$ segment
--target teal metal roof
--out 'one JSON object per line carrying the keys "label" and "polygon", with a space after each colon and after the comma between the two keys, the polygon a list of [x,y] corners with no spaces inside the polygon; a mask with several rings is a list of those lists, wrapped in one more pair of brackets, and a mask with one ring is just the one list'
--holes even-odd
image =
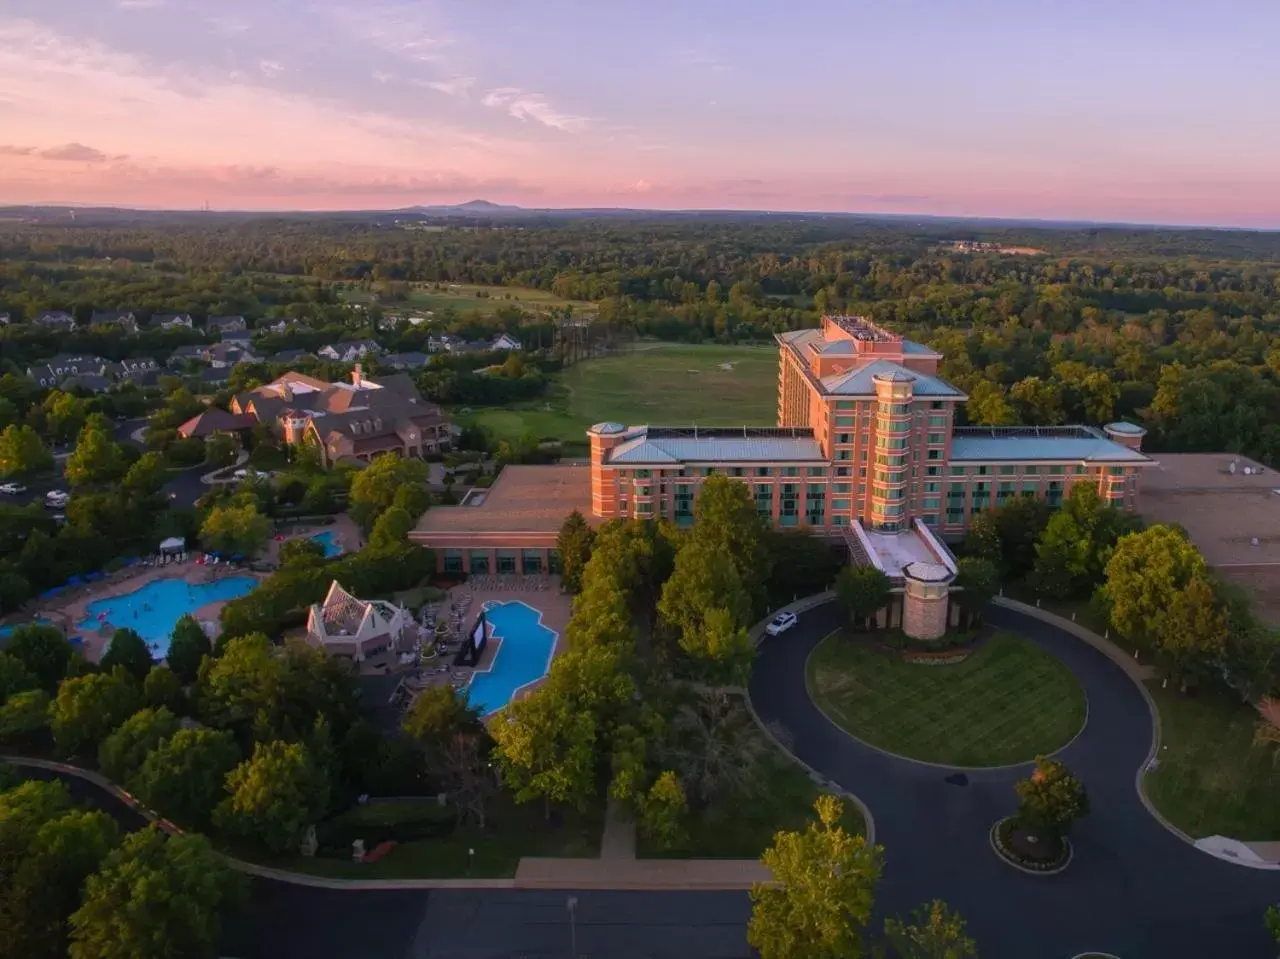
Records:
{"label": "teal metal roof", "polygon": [[963,398],[965,394],[944,380],[921,372],[910,370],[900,364],[887,360],[877,360],[847,372],[824,377],[821,381],[826,393],[836,395],[875,396],[875,376],[903,373],[913,379],[913,395],[920,396]]}
{"label": "teal metal roof", "polygon": [[937,351],[923,344],[904,339],[902,342],[902,346],[904,354],[917,354],[941,356]]}
{"label": "teal metal roof", "polygon": [[1118,434],[1125,435],[1138,436],[1145,435],[1146,431],[1143,427],[1124,421],[1117,421],[1109,424],[1103,429]]}
{"label": "teal metal roof", "polygon": [[1055,461],[1109,463],[1134,463],[1149,462],[1149,458],[1139,452],[1109,440],[1098,431],[1085,426],[1037,429],[969,428],[958,429],[952,437],[950,462],[1035,461]]}
{"label": "teal metal roof", "polygon": [[674,436],[652,435],[646,433],[628,440],[612,450],[607,461],[612,465],[678,465],[684,463],[827,462],[815,440],[810,436]]}

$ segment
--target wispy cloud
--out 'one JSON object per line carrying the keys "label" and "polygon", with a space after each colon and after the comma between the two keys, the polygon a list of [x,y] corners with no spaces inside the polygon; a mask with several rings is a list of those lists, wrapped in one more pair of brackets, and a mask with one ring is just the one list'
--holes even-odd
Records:
{"label": "wispy cloud", "polygon": [[73,142],[39,151],[39,156],[51,160],[84,162],[89,163],[101,163],[108,159],[107,154],[101,151],[77,142]]}
{"label": "wispy cloud", "polygon": [[35,148],[30,146],[26,146],[8,145],[0,144],[0,155],[15,156],[27,156],[35,153]]}
{"label": "wispy cloud", "polygon": [[502,110],[511,116],[522,121],[533,121],[548,127],[568,132],[579,132],[587,128],[591,122],[588,118],[562,112],[552,107],[543,95],[527,91],[517,87],[501,87],[489,91],[481,101],[484,106]]}
{"label": "wispy cloud", "polygon": [[236,36],[247,32],[251,29],[252,25],[247,19],[233,15],[208,17],[206,22],[216,31],[226,36]]}
{"label": "wispy cloud", "polygon": [[393,74],[383,71],[374,71],[371,75],[372,79],[381,84],[386,84],[392,81],[394,78]]}
{"label": "wispy cloud", "polygon": [[707,49],[696,47],[678,49],[673,55],[676,62],[684,66],[699,69],[710,72],[727,72],[731,67],[719,55]]}
{"label": "wispy cloud", "polygon": [[123,9],[152,9],[162,7],[166,4],[166,0],[117,0],[117,6]]}
{"label": "wispy cloud", "polygon": [[269,79],[273,78],[284,72],[285,68],[282,64],[277,61],[263,59],[259,64],[259,70],[263,76]]}
{"label": "wispy cloud", "polygon": [[420,8],[393,5],[377,6],[354,5],[334,7],[328,11],[329,16],[348,34],[385,52],[416,61],[426,62],[438,59],[444,49],[453,43],[453,38],[423,15]]}
{"label": "wispy cloud", "polygon": [[453,97],[466,97],[469,91],[474,85],[476,81],[474,77],[460,76],[444,81],[413,81],[417,84],[440,92]]}

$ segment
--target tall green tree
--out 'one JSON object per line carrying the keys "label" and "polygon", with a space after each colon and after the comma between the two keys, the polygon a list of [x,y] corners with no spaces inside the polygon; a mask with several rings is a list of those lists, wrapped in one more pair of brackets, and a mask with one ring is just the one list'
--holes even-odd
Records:
{"label": "tall green tree", "polygon": [[229,868],[204,837],[192,833],[168,837],[154,825],[127,836],[121,846],[108,855],[100,870],[88,878],[81,907],[70,917],[70,959],[200,959],[216,957],[223,910],[242,900],[245,882]]}
{"label": "tall green tree", "polygon": [[429,503],[429,474],[427,465],[420,460],[406,459],[390,455],[375,457],[369,466],[354,476],[349,493],[349,513],[366,533],[371,532],[378,517],[393,506],[401,506],[416,519]]}
{"label": "tall green tree", "polygon": [[814,804],[818,819],[801,832],[779,831],[761,859],[772,874],[773,883],[755,885],[751,891],[753,906],[746,937],[763,959],[858,959],[868,954],[865,931],[871,917],[875,888],[881,875],[883,854],[880,847],[869,847],[861,836],[849,834],[840,824],[842,805],[834,796],[821,795]]}
{"label": "tall green tree", "polygon": [[562,526],[557,538],[557,550],[560,557],[562,586],[571,593],[576,593],[580,590],[583,571],[590,558],[595,537],[594,532],[579,511],[575,509],[569,515]]}
{"label": "tall green tree", "polygon": [[10,424],[0,434],[0,478],[11,478],[51,469],[53,465],[53,458],[35,430],[29,426]]}
{"label": "tall green tree", "polygon": [[42,688],[12,694],[0,709],[0,742],[16,745],[27,746],[43,745],[47,739],[50,726],[50,697]]}
{"label": "tall green tree", "polygon": [[190,710],[181,682],[171,669],[162,665],[153,669],[147,674],[142,687],[144,701],[147,706],[155,708],[165,708],[178,715],[186,715]]}
{"label": "tall green tree", "polygon": [[928,904],[918,907],[907,921],[896,918],[885,919],[886,938],[898,959],[977,959],[978,954],[976,942],[966,934],[966,923],[962,916],[941,900],[935,899]]}
{"label": "tall green tree", "polygon": [[4,648],[4,652],[18,660],[30,674],[36,678],[42,688],[51,693],[56,689],[58,684],[66,675],[74,655],[74,649],[61,630],[51,626],[26,625],[15,628]]}
{"label": "tall green tree", "polygon": [[376,550],[392,549],[407,542],[409,533],[414,529],[418,516],[412,515],[405,509],[399,506],[393,506],[381,514],[373,526],[368,543],[368,548]]}
{"label": "tall green tree", "polygon": [[688,840],[688,805],[682,785],[674,771],[666,769],[657,777],[641,805],[640,831],[666,851],[677,848]]}
{"label": "tall green tree", "polygon": [[1046,842],[1051,849],[1057,849],[1060,842],[1069,832],[1073,822],[1089,814],[1089,800],[1085,788],[1062,762],[1037,756],[1036,767],[1031,776],[1016,783],[1015,788],[1020,801],[1017,817],[1020,824],[1030,835]]}
{"label": "tall green tree", "polygon": [[227,555],[252,557],[265,546],[271,536],[271,522],[251,502],[241,505],[227,505],[213,508],[201,525],[200,538],[203,545],[211,551]]}
{"label": "tall green tree", "polygon": [[97,673],[66,679],[60,684],[50,712],[52,733],[59,752],[65,756],[74,756],[90,750],[95,751],[102,740],[137,710],[141,704],[141,692],[135,680],[120,667],[110,673]]}
{"label": "tall green tree", "polygon": [[1134,522],[1103,502],[1095,486],[1089,482],[1073,485],[1062,507],[1049,518],[1036,548],[1037,556],[1032,579],[1039,590],[1049,595],[1061,598],[1090,594],[1102,580],[1113,549],[1121,536],[1134,528]]}
{"label": "tall green tree", "polygon": [[65,476],[73,488],[107,484],[122,478],[127,468],[123,448],[113,440],[110,432],[100,424],[91,420],[81,430],[77,438],[75,449],[65,462]]}
{"label": "tall green tree", "polygon": [[664,623],[678,638],[680,648],[701,668],[726,681],[745,682],[754,650],[745,633],[752,616],[752,602],[732,557],[709,542],[696,535],[677,552],[674,570],[664,586],[658,609]]}
{"label": "tall green tree", "polygon": [[492,731],[497,747],[495,752],[501,777],[520,803],[542,798],[548,817],[552,803],[584,807],[595,792],[595,748],[598,732],[595,717],[590,713],[577,710],[569,697],[544,689],[507,707],[506,714],[493,724]]}
{"label": "tall green tree", "polygon": [[[1127,639],[1158,646],[1158,635],[1167,613],[1195,577],[1204,575],[1205,565],[1203,557],[1180,529],[1165,525],[1155,525],[1139,533],[1134,533],[1119,540],[1106,566],[1106,580],[1102,591],[1109,606],[1112,625]],[[1185,614],[1189,610],[1185,605],[1180,607]]]}
{"label": "tall green tree", "polygon": [[849,564],[840,570],[836,580],[836,591],[839,602],[855,625],[861,627],[889,603],[891,595],[891,584],[888,577],[880,570],[871,565]]}
{"label": "tall green tree", "polygon": [[0,650],[0,706],[3,706],[10,696],[28,690],[37,688],[40,683],[32,672],[28,670],[24,663],[16,657]]}
{"label": "tall green tree", "polygon": [[327,808],[329,786],[322,771],[318,769],[306,747],[300,743],[288,743],[277,741],[255,744],[253,755],[231,771],[226,780],[228,795],[215,810],[214,823],[220,829],[259,844],[276,853],[297,848],[309,826],[318,822]]}
{"label": "tall green tree", "polygon": [[270,718],[273,724],[281,709],[284,684],[285,664],[265,635],[257,633],[231,639],[224,643],[219,656],[205,659],[201,668],[197,688],[197,703],[201,718],[212,726],[247,731],[259,718],[260,713]]}
{"label": "tall green tree", "polygon": [[993,597],[997,594],[1000,585],[998,568],[987,559],[975,557],[963,557],[958,561],[955,584],[959,589],[955,596],[968,621],[972,623],[980,618]]}
{"label": "tall green tree", "polygon": [[1157,650],[1164,666],[1171,678],[1185,686],[1195,675],[1204,675],[1221,661],[1226,652],[1229,635],[1227,615],[1219,606],[1217,594],[1205,571],[1191,574],[1185,587],[1174,594],[1171,603],[1161,614],[1154,633]]}
{"label": "tall green tree", "polygon": [[131,629],[117,629],[113,634],[107,649],[101,660],[102,669],[110,671],[119,666],[140,682],[144,680],[155,664],[151,651],[146,642],[138,633]]}
{"label": "tall green tree", "polygon": [[192,615],[188,614],[180,618],[174,627],[166,657],[166,663],[184,684],[190,684],[196,680],[203,658],[212,654],[212,645],[204,630]]}
{"label": "tall green tree", "polygon": [[166,709],[145,708],[134,713],[104,739],[98,750],[99,767],[105,776],[119,784],[127,782],[142,765],[150,752],[180,729],[179,719]]}
{"label": "tall green tree", "polygon": [[150,807],[188,828],[203,828],[209,824],[214,808],[223,796],[226,776],[240,762],[240,753],[230,732],[200,728],[178,730],[150,751],[128,785],[129,790]]}
{"label": "tall green tree", "polygon": [[692,534],[695,540],[708,550],[721,552],[731,559],[754,610],[763,613],[767,596],[765,586],[771,573],[770,556],[765,542],[766,524],[757,511],[750,489],[745,483],[717,475],[706,478],[698,493],[694,506],[695,523]]}
{"label": "tall green tree", "polygon": [[455,691],[449,684],[437,684],[421,692],[414,700],[402,721],[402,731],[430,757],[437,757],[456,735],[478,732],[481,728],[478,709],[469,705],[465,695]]}

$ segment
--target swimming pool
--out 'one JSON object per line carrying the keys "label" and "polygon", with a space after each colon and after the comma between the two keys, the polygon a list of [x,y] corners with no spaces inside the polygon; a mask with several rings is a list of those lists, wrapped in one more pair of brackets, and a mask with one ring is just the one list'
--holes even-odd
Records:
{"label": "swimming pool", "polygon": [[184,580],[171,578],[154,580],[134,592],[105,598],[90,603],[86,609],[87,618],[77,625],[78,629],[92,632],[100,628],[104,621],[111,628],[129,628],[135,631],[152,646],[157,658],[162,658],[167,651],[173,627],[182,616],[210,603],[232,599],[247,594],[257,586],[257,579],[239,575],[201,584],[189,584]]}
{"label": "swimming pool", "polygon": [[480,708],[481,715],[487,715],[507,706],[521,688],[543,677],[548,671],[553,654],[557,633],[541,624],[541,612],[522,602],[513,602],[486,604],[485,612],[493,634],[502,640],[488,671],[475,673],[468,687],[468,702]]}
{"label": "swimming pool", "polygon": [[313,541],[321,544],[324,549],[324,557],[329,558],[340,555],[344,552],[343,547],[334,542],[336,535],[334,531],[325,531],[308,537]]}
{"label": "swimming pool", "polygon": [[0,638],[7,638],[12,635],[14,631],[21,626],[34,625],[51,625],[51,621],[42,617],[36,617],[33,621],[2,626],[0,626]]}

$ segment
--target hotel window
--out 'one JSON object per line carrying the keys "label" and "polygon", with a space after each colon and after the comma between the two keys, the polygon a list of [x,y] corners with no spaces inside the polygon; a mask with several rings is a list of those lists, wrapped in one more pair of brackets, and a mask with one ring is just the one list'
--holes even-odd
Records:
{"label": "hotel window", "polygon": [[637,514],[652,514],[652,503],[637,503],[635,508]]}
{"label": "hotel window", "polygon": [[469,573],[476,575],[485,575],[490,573],[490,555],[488,550],[474,550],[470,552],[469,561]]}
{"label": "hotel window", "polygon": [[921,517],[922,522],[927,526],[937,526],[939,522],[939,516],[935,514],[928,514]]}
{"label": "hotel window", "polygon": [[859,497],[865,496],[866,490],[866,486],[863,484],[859,484],[857,488],[857,493]]}
{"label": "hotel window", "polygon": [[928,497],[923,500],[923,509],[941,509],[941,497]]}
{"label": "hotel window", "polygon": [[647,469],[638,469],[635,473],[636,478],[643,479],[650,478],[651,474],[651,470]]}
{"label": "hotel window", "polygon": [[742,477],[746,475],[746,470],[742,467],[731,467],[728,471],[729,475],[733,477]]}
{"label": "hotel window", "polygon": [[1024,466],[1023,471],[1024,475],[1027,476],[1037,475],[1039,472],[1039,467],[1035,466]]}
{"label": "hotel window", "polygon": [[652,496],[652,485],[640,485],[636,487],[636,496]]}
{"label": "hotel window", "polygon": [[938,410],[943,409],[944,405],[941,401],[935,401],[930,402],[930,409],[934,410]]}
{"label": "hotel window", "polygon": [[832,518],[832,525],[836,527],[843,527],[849,525],[849,517],[842,515],[834,515]]}
{"label": "hotel window", "polygon": [[928,433],[926,442],[930,445],[939,445],[945,443],[945,433]]}
{"label": "hotel window", "polygon": [[848,433],[838,433],[835,440],[837,444],[848,444],[852,442],[852,434]]}
{"label": "hotel window", "polygon": [[1021,485],[1021,495],[1025,498],[1032,498],[1036,496],[1038,491],[1038,484],[1034,482],[1029,482],[1023,481]]}
{"label": "hotel window", "polygon": [[947,525],[957,525],[963,523],[964,514],[963,507],[955,508],[953,504],[949,504],[946,514],[946,521]]}
{"label": "hotel window", "polygon": [[1081,475],[1087,472],[1086,467],[1078,464],[1074,466],[1073,471],[1076,475]]}
{"label": "hotel window", "polygon": [[999,484],[997,495],[997,504],[1002,504],[1015,495],[1015,484],[1012,482],[1003,482]]}
{"label": "hotel window", "polygon": [[935,477],[941,475],[941,466],[928,466],[926,469],[926,476]]}
{"label": "hotel window", "polygon": [[908,442],[908,437],[878,436],[876,445],[878,449],[903,450],[907,448]]}
{"label": "hotel window", "polygon": [[500,550],[495,551],[497,552],[497,573],[502,574],[514,574],[516,571],[516,554],[514,550]]}
{"label": "hotel window", "polygon": [[844,510],[849,510],[851,507],[851,501],[847,499],[836,499],[832,501],[832,509],[837,511]]}
{"label": "hotel window", "polygon": [[522,551],[522,573],[527,575],[534,574],[539,574],[543,572],[542,565],[542,550],[538,549],[527,549]]}
{"label": "hotel window", "polygon": [[754,494],[755,503],[757,514],[768,519],[772,517],[773,503],[773,485],[763,484],[756,486]]}
{"label": "hotel window", "polygon": [[1046,501],[1053,506],[1057,506],[1061,504],[1063,496],[1063,485],[1061,481],[1053,481],[1048,484],[1048,489],[1046,493]]}
{"label": "hotel window", "polygon": [[1016,467],[1011,465],[999,466],[999,475],[1014,475],[1016,472]]}
{"label": "hotel window", "polygon": [[837,476],[847,477],[852,476],[852,467],[837,467],[834,474]]}
{"label": "hotel window", "polygon": [[851,428],[855,427],[855,417],[851,416],[837,416],[835,419],[835,426],[838,428]]}
{"label": "hotel window", "polygon": [[976,471],[976,475],[983,476],[990,474],[990,467],[986,466],[979,466]]}
{"label": "hotel window", "polygon": [[793,526],[798,524],[799,515],[798,494],[798,484],[783,484],[781,494],[781,505],[779,521],[781,526]]}
{"label": "hotel window", "polygon": [[819,526],[824,525],[825,509],[825,486],[818,484],[807,484],[806,497],[806,523],[811,526]]}
{"label": "hotel window", "polygon": [[868,458],[868,450],[864,447],[859,454],[859,461],[866,461]]}
{"label": "hotel window", "polygon": [[833,486],[833,492],[846,494],[850,492],[851,484],[847,483],[835,483]]}
{"label": "hotel window", "polygon": [[924,485],[924,492],[928,493],[933,492],[940,492],[941,488],[941,482],[926,482]]}
{"label": "hotel window", "polygon": [[927,452],[927,460],[941,460],[943,451],[939,449],[929,449]]}
{"label": "hotel window", "polygon": [[835,458],[838,461],[852,461],[852,451],[847,449],[838,449]]}
{"label": "hotel window", "polygon": [[449,573],[462,573],[464,570],[462,553],[458,550],[445,550],[443,564],[444,572]]}
{"label": "hotel window", "polygon": [[799,475],[799,468],[794,466],[787,466],[782,468],[782,476],[787,477],[795,477]]}
{"label": "hotel window", "polygon": [[1063,475],[1065,471],[1064,465],[1053,465],[1048,468],[1048,473],[1051,475]]}
{"label": "hotel window", "polygon": [[836,401],[835,407],[837,410],[844,411],[854,410],[856,404],[852,401]]}
{"label": "hotel window", "polygon": [[[1121,476],[1125,475],[1126,468],[1113,466],[1107,468],[1108,475],[1115,476]],[[1083,467],[1076,467],[1081,472],[1085,471]]]}
{"label": "hotel window", "polygon": [[772,470],[768,467],[756,467],[754,475],[758,477],[767,477],[772,475]]}
{"label": "hotel window", "polygon": [[950,475],[955,476],[962,476],[967,475],[967,468],[962,466],[951,466],[949,470]]}
{"label": "hotel window", "polygon": [[558,574],[562,572],[562,564],[560,554],[558,550],[553,549],[549,551],[548,571],[553,574]]}
{"label": "hotel window", "polygon": [[701,475],[704,476],[710,476],[715,475],[716,471],[715,467],[703,467]]}
{"label": "hotel window", "polygon": [[694,489],[691,484],[682,484],[676,486],[674,497],[674,513],[677,524],[682,525],[690,525],[693,520],[693,511]]}
{"label": "hotel window", "polygon": [[812,477],[819,477],[827,475],[825,467],[817,466],[812,466],[807,468],[807,476]]}
{"label": "hotel window", "polygon": [[949,417],[945,415],[930,415],[928,418],[928,426],[932,428],[945,427],[948,425]]}

